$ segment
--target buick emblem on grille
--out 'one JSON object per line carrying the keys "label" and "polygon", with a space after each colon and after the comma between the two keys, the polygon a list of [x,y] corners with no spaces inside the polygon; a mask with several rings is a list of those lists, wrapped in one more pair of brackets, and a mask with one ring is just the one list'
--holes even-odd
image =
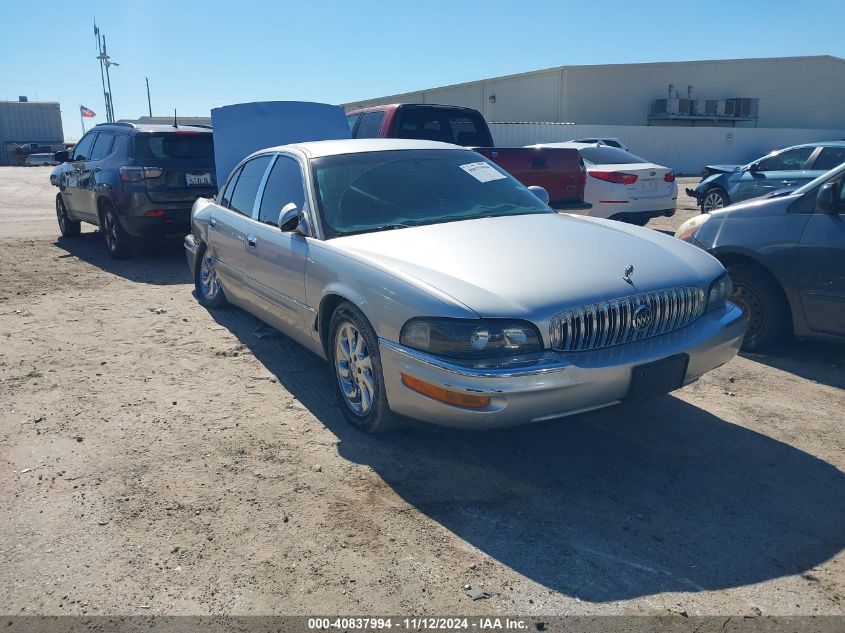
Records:
{"label": "buick emblem on grille", "polygon": [[653,320],[653,313],[651,308],[645,304],[641,304],[635,308],[633,315],[633,324],[636,329],[639,330],[645,329],[651,325]]}

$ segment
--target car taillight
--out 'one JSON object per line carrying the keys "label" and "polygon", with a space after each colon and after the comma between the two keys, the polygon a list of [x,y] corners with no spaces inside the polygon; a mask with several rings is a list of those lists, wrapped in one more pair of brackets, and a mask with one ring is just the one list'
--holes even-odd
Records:
{"label": "car taillight", "polygon": [[158,209],[154,210],[151,210],[144,213],[145,217],[160,217],[164,216],[165,212],[163,209]]}
{"label": "car taillight", "polygon": [[121,181],[129,181],[131,182],[144,180],[146,178],[155,178],[159,177],[163,174],[164,170],[158,167],[120,167],[119,172]]}
{"label": "car taillight", "polygon": [[620,172],[594,171],[590,171],[589,175],[594,178],[617,184],[621,184],[628,185],[633,184],[637,181],[638,177],[637,175]]}
{"label": "car taillight", "polygon": [[675,180],[675,175],[673,171],[668,171],[664,176],[664,181],[669,182],[674,182]]}

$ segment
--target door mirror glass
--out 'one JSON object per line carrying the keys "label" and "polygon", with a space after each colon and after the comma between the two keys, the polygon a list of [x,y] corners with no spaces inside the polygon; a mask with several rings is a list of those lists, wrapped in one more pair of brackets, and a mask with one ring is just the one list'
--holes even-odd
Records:
{"label": "door mirror glass", "polygon": [[820,187],[817,194],[816,205],[817,210],[826,213],[831,213],[836,211],[836,183],[826,183]]}
{"label": "door mirror glass", "polygon": [[529,186],[528,189],[530,191],[539,199],[544,203],[548,205],[550,198],[548,191],[544,188],[539,186]]}
{"label": "door mirror glass", "polygon": [[65,150],[55,152],[55,161],[62,163],[68,162],[70,153]]}

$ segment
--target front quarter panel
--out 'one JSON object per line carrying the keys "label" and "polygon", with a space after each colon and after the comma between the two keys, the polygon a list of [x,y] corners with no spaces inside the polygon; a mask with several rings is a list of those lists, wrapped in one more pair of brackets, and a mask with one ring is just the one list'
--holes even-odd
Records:
{"label": "front quarter panel", "polygon": [[409,318],[421,316],[433,316],[457,318],[480,318],[475,312],[448,295],[416,279],[397,271],[334,247],[330,241],[324,242],[314,240],[310,242],[309,257],[306,270],[306,301],[314,308],[319,308],[325,298],[330,295],[337,295],[350,301],[362,311],[380,337],[398,341],[402,326]]}

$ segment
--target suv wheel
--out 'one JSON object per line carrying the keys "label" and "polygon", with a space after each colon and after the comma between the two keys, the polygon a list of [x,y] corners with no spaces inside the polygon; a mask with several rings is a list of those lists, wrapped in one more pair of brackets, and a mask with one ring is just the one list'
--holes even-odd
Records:
{"label": "suv wheel", "polygon": [[80,221],[76,221],[69,218],[65,205],[60,193],[56,197],[56,211],[58,223],[62,236],[69,237],[75,237],[80,235],[81,231],[81,225]]}
{"label": "suv wheel", "polygon": [[396,419],[387,402],[376,334],[364,315],[349,302],[343,302],[335,311],[329,324],[328,353],[336,377],[335,386],[339,406],[347,421],[357,429],[370,433],[379,433],[392,429],[396,424]]}
{"label": "suv wheel", "polygon": [[114,259],[125,259],[131,255],[131,238],[124,230],[120,222],[114,207],[107,203],[101,215],[101,229],[103,233],[105,243],[110,256]]}

